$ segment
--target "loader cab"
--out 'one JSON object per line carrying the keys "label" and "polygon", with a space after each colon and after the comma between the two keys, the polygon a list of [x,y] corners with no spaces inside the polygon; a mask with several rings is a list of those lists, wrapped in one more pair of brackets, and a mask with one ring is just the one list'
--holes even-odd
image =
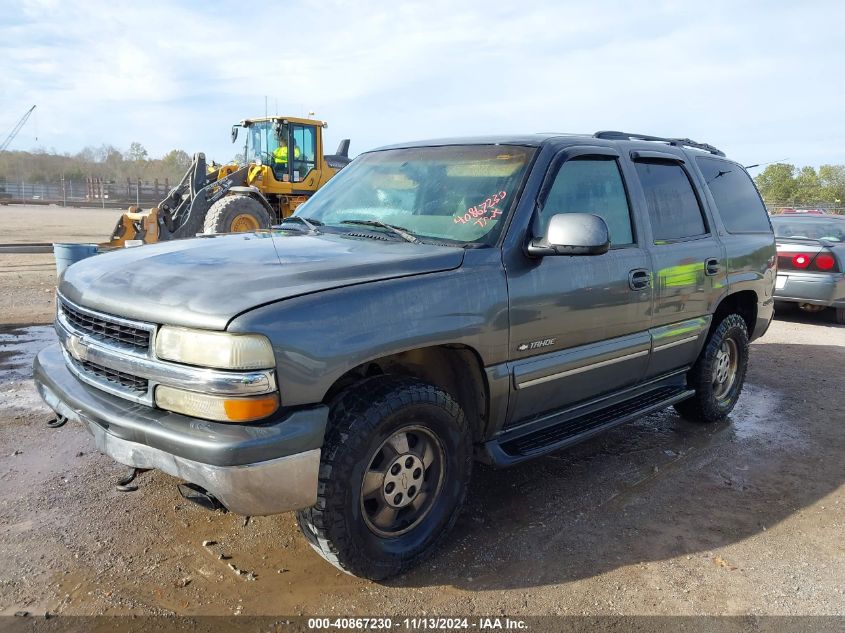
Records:
{"label": "loader cab", "polygon": [[[315,172],[318,168],[319,162],[317,152],[319,141],[320,123],[316,121],[267,118],[269,119],[247,120],[239,125],[247,130],[244,154],[247,163],[258,163],[269,167],[267,176],[277,183],[302,183],[306,188],[316,183]],[[237,125],[233,130],[233,140],[237,135]],[[286,160],[279,160],[283,155]]]}
{"label": "loader cab", "polygon": [[[323,152],[322,130],[327,125],[315,119],[276,116],[244,120],[232,127],[232,141],[242,138],[245,163],[248,168],[245,185],[255,188],[277,212],[279,218],[287,217],[344,166],[349,162],[347,153],[348,139],[342,143],[337,155],[326,157]],[[287,151],[277,153],[283,146]],[[276,160],[285,155],[287,160]]]}

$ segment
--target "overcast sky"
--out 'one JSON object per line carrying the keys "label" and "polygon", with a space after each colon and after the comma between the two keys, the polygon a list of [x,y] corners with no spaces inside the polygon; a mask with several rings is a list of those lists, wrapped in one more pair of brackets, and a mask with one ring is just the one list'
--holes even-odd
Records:
{"label": "overcast sky", "polygon": [[395,2],[183,2],[144,2],[26,0],[3,4],[0,25],[0,141],[33,103],[38,109],[9,149],[53,148],[74,153],[87,145],[112,144],[122,149],[139,140],[156,157],[176,147],[226,161],[236,153],[228,138],[231,124],[243,118],[264,115],[266,95],[271,112],[304,116],[309,110],[328,122],[327,151],[333,151],[340,138],[351,137],[353,154],[383,144],[421,138],[515,132],[590,132],[610,128],[666,136],[685,136],[713,144],[745,164],[785,159],[798,165],[845,162],[845,2],[647,2],[537,2],[453,1]]}

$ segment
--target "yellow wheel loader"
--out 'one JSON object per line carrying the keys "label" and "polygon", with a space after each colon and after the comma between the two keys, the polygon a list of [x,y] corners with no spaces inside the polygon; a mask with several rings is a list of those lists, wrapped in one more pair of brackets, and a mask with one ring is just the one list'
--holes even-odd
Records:
{"label": "yellow wheel loader", "polygon": [[289,215],[350,161],[348,155],[349,139],[342,140],[336,154],[324,155],[322,136],[326,123],[311,119],[277,116],[243,120],[232,127],[232,143],[236,141],[241,130],[245,131],[244,164],[207,165],[204,153],[195,154],[191,165],[181,180],[156,207],[146,210],[132,206],[119,220],[109,242],[100,245],[106,247],[120,247],[132,240],[148,243],[212,233],[242,232],[269,228]]}

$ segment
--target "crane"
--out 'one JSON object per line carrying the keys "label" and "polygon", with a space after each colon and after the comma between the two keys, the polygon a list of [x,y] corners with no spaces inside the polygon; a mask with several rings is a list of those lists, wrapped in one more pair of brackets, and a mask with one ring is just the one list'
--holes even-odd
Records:
{"label": "crane", "polygon": [[0,152],[4,151],[14,139],[20,130],[25,124],[36,107],[34,104],[23,116],[17,123],[10,133],[0,145]]}

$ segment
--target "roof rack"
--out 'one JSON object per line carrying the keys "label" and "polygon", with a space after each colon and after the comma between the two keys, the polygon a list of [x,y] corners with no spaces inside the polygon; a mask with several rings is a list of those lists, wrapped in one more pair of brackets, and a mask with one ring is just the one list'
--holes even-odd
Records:
{"label": "roof rack", "polygon": [[637,140],[663,142],[675,146],[690,147],[703,150],[715,155],[725,157],[725,153],[711,145],[704,143],[699,143],[687,138],[667,138],[648,135],[615,131],[600,131],[592,135],[596,138],[611,140]]}

